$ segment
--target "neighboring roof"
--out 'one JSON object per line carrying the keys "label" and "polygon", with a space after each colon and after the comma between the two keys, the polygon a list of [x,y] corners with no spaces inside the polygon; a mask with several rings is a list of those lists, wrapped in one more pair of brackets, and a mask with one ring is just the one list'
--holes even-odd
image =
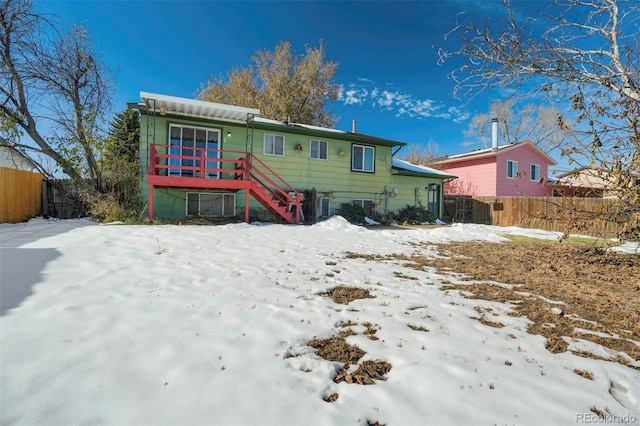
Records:
{"label": "neighboring roof", "polygon": [[[608,180],[607,178],[607,171],[603,172],[600,170],[588,166],[584,166],[561,174],[555,177],[549,179],[549,181],[557,185],[573,186],[578,187],[586,187],[598,189],[605,189],[611,186],[614,178],[612,174]],[[633,171],[631,173],[640,177],[640,174]]]}
{"label": "neighboring roof", "polygon": [[236,106],[145,92],[139,92],[142,102],[134,106],[140,109],[146,109],[159,115],[168,114],[221,121],[245,124],[252,115],[254,128],[281,131],[320,137],[333,138],[367,144],[387,146],[405,146],[406,143],[364,134],[344,131],[335,129],[296,123],[287,123],[255,116],[261,114],[259,109]]}
{"label": "neighboring roof", "polygon": [[197,100],[170,96],[145,92],[140,92],[140,96],[142,100],[142,105],[151,111],[161,115],[169,113],[184,116],[233,122],[242,123],[246,123],[249,114],[256,115],[260,113],[259,109],[242,107]]}
{"label": "neighboring roof", "polygon": [[435,161],[439,164],[447,164],[466,160],[484,158],[495,156],[499,153],[503,153],[523,146],[527,146],[538,152],[538,154],[546,159],[548,164],[553,165],[557,164],[554,160],[532,143],[528,141],[518,143],[499,146],[496,149],[492,148],[488,148],[476,150],[459,154],[441,157]]}
{"label": "neighboring roof", "polygon": [[458,177],[454,175],[441,170],[419,165],[416,165],[401,159],[393,158],[392,161],[392,168],[398,171],[398,174],[410,176],[421,176],[434,178],[451,179]]}
{"label": "neighboring roof", "polygon": [[0,146],[0,167],[4,167],[26,171],[30,171],[37,170],[35,163],[29,158],[23,154],[19,151],[9,146]]}
{"label": "neighboring roof", "polygon": [[603,189],[607,186],[602,182],[595,182],[587,183],[560,177],[548,177],[547,180],[550,184],[557,186],[565,186],[585,188]]}

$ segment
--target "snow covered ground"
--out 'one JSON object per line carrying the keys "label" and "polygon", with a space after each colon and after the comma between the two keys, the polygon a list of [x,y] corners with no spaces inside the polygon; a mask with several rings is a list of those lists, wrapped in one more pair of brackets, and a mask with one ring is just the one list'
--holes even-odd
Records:
{"label": "snow covered ground", "polygon": [[[470,299],[439,289],[445,278],[432,270],[418,271],[403,267],[399,262],[344,258],[347,251],[369,254],[414,253],[433,256],[436,251],[410,243],[482,240],[500,243],[508,232],[550,239],[558,236],[544,231],[463,224],[429,229],[372,230],[351,225],[338,216],[313,226],[231,224],[222,226],[140,226],[98,225],[85,220],[63,221],[33,220],[25,224],[0,225],[2,310],[0,321],[0,425],[364,425],[377,422],[389,425],[564,425],[601,422],[590,409],[602,410],[611,424],[640,424],[640,372],[616,363],[578,357],[570,353],[552,354],[545,349],[544,337],[526,334],[527,319],[508,316],[510,305]],[[383,360],[393,365],[385,379],[368,386],[332,382],[342,365],[322,359],[306,344],[310,339],[336,336],[345,322],[357,323],[347,341],[367,352],[361,360]],[[339,285],[368,288],[375,297],[341,305],[319,294]],[[492,328],[474,319],[476,306],[491,307],[505,327]],[[364,322],[377,326],[376,341],[363,336]],[[573,369],[591,371],[593,381],[577,375]],[[336,402],[324,401],[333,393],[338,394]]]}

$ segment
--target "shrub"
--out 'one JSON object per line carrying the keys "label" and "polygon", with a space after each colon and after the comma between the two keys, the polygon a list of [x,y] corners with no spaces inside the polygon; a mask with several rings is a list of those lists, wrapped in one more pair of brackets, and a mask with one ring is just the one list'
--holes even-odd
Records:
{"label": "shrub", "polygon": [[396,221],[400,223],[408,222],[414,224],[426,222],[434,222],[437,218],[433,213],[427,210],[423,207],[406,205],[407,206],[399,210],[397,214],[394,215]]}
{"label": "shrub", "polygon": [[360,205],[355,204],[350,202],[341,203],[336,213],[344,218],[351,223],[356,224],[361,224],[365,223],[365,216],[369,216],[368,215],[367,211]]}
{"label": "shrub", "polygon": [[96,220],[103,222],[124,221],[135,221],[138,215],[138,211],[126,209],[116,198],[113,194],[100,194],[88,197],[89,208],[91,217]]}

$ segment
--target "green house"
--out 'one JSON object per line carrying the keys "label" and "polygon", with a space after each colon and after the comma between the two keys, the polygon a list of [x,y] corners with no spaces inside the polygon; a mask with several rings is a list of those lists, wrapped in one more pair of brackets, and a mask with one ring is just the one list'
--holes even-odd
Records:
{"label": "green house", "polygon": [[350,132],[301,124],[275,121],[259,117],[259,110],[158,94],[140,92],[141,101],[133,106],[141,112],[140,150],[142,169],[141,194],[148,207],[150,220],[156,217],[168,219],[243,217],[245,221],[256,219],[273,219],[290,223],[310,222],[332,215],[341,203],[358,203],[370,212],[385,216],[406,206],[423,206],[442,218],[444,181],[456,177],[448,173],[411,164],[394,157],[406,143],[358,133],[354,129]]}

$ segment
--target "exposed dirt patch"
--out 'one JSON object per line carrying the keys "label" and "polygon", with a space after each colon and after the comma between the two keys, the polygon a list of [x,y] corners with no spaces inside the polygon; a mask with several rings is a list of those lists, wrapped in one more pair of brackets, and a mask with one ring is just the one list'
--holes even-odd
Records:
{"label": "exposed dirt patch", "polygon": [[[472,281],[493,281],[443,287],[474,293],[468,297],[501,302],[514,301],[513,315],[524,315],[534,322],[528,329],[529,333],[547,336],[547,349],[553,352],[566,351],[568,346],[563,337],[579,338],[594,342],[616,351],[624,352],[636,360],[640,360],[640,346],[629,340],[640,341],[640,256],[606,251],[590,243],[574,242],[553,242],[518,238],[511,242],[502,244],[479,242],[468,242],[461,244],[438,245],[440,254],[448,257],[435,259],[415,256],[405,265],[420,269],[426,266],[437,268],[442,273],[463,273]],[[479,319],[487,321],[489,317],[484,313]],[[629,365],[625,360],[617,357],[616,361]],[[495,282],[513,284],[509,286],[496,285]],[[582,352],[575,352],[583,356],[593,356]],[[398,256],[403,261],[407,256]]]}
{"label": "exposed dirt patch", "polygon": [[429,332],[429,330],[423,326],[422,325],[408,324],[407,324],[409,328],[410,328],[415,331],[418,331]]}
{"label": "exposed dirt patch", "polygon": [[356,346],[348,344],[342,337],[335,337],[328,339],[312,339],[306,344],[316,349],[315,353],[319,356],[329,361],[340,362],[348,365],[357,363],[358,360],[364,356],[366,352]]}
{"label": "exposed dirt patch", "polygon": [[[341,330],[338,335],[328,339],[312,339],[306,344],[316,349],[315,353],[319,356],[329,361],[338,362],[343,363],[342,371],[335,376],[334,382],[339,383],[343,381],[350,383],[365,385],[374,384],[374,380],[386,380],[385,376],[391,368],[391,364],[384,361],[365,361],[354,371],[350,373],[348,371],[350,366],[357,363],[365,354],[366,352],[356,346],[348,344],[345,340],[346,337],[358,334],[351,327],[359,325],[351,320],[340,325]],[[362,324],[365,328],[362,334],[372,340],[378,340],[375,334],[379,328],[376,324],[366,322]],[[338,397],[336,393],[326,398],[325,401],[330,402],[334,402]],[[335,399],[331,399],[335,394]]]}
{"label": "exposed dirt patch", "polygon": [[[579,338],[599,344],[615,351],[624,352],[636,360],[640,360],[640,287],[640,255],[615,253],[588,241],[551,241],[514,237],[513,241],[504,243],[470,242],[437,245],[440,258],[427,258],[417,255],[393,254],[382,256],[349,252],[346,257],[377,261],[400,261],[403,266],[422,270],[426,267],[435,268],[442,274],[473,281],[468,284],[444,285],[443,290],[461,290],[466,297],[513,304],[511,315],[528,317],[533,323],[528,326],[528,332],[547,337],[547,350],[556,353],[569,349],[565,338]],[[492,327],[503,327],[502,323],[495,321],[487,311],[479,311],[480,315],[477,319]],[[607,359],[640,369],[632,365],[622,356]],[[595,358],[602,358],[589,352],[575,350],[574,354]]]}
{"label": "exposed dirt patch", "polygon": [[323,399],[327,402],[334,402],[338,400],[339,396],[339,394],[337,393],[332,393],[325,398]]}
{"label": "exposed dirt patch", "polygon": [[373,295],[366,289],[355,287],[340,286],[332,289],[325,293],[320,293],[323,295],[328,295],[336,303],[343,304],[347,304],[353,301],[358,299],[375,298],[375,296]]}
{"label": "exposed dirt patch", "polygon": [[385,375],[391,370],[391,364],[383,361],[373,361],[369,360],[362,363],[357,370],[352,373],[348,373],[344,371],[340,373],[335,377],[334,382],[339,383],[343,381],[356,384],[365,385],[374,384],[374,380],[385,380]]}

